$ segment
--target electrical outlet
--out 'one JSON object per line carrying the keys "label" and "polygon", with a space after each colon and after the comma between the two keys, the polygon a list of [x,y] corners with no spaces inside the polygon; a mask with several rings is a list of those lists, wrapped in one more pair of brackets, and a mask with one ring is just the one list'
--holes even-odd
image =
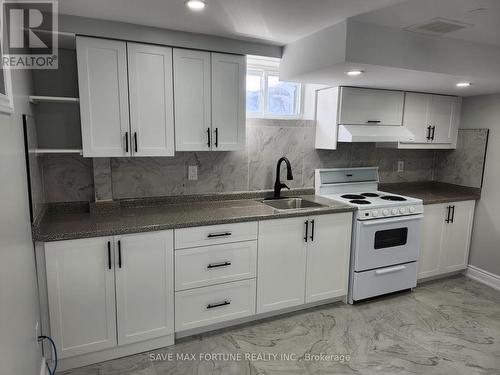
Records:
{"label": "electrical outlet", "polygon": [[198,168],[195,164],[195,166],[188,166],[188,180],[198,180]]}
{"label": "electrical outlet", "polygon": [[397,164],[397,172],[404,172],[404,162],[403,160],[399,160]]}

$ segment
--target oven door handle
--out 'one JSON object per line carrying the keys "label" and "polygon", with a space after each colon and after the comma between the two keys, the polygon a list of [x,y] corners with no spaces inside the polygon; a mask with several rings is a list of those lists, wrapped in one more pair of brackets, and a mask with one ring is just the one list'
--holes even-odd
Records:
{"label": "oven door handle", "polygon": [[372,226],[381,224],[392,223],[399,223],[416,220],[421,219],[423,219],[424,216],[420,214],[416,215],[412,215],[408,216],[391,218],[362,221],[362,225],[365,226]]}
{"label": "oven door handle", "polygon": [[382,275],[397,272],[401,271],[406,269],[406,266],[402,265],[398,266],[397,266],[380,270],[376,270],[375,273],[377,275]]}

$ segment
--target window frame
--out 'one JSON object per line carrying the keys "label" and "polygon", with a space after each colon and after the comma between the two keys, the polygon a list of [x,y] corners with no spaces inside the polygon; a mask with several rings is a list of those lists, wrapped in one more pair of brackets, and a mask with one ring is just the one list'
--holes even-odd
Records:
{"label": "window frame", "polygon": [[[267,119],[301,119],[303,115],[302,111],[303,111],[304,85],[298,82],[292,82],[299,86],[296,99],[296,108],[297,106],[296,114],[290,115],[282,114],[278,115],[269,113],[267,110],[268,88],[267,89],[268,76],[279,76],[279,59],[271,59],[259,58],[263,60],[256,63],[252,61],[247,63],[247,67],[246,76],[250,72],[257,73],[255,72],[261,73],[261,86],[262,108],[261,112],[258,113],[254,112],[246,112],[246,118]],[[288,83],[292,81],[284,81]]]}

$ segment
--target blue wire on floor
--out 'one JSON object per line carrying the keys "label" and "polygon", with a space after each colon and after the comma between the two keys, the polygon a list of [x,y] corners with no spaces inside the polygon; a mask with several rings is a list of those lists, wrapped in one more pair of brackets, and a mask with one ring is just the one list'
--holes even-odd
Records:
{"label": "blue wire on floor", "polygon": [[51,371],[48,365],[47,363],[47,367],[50,375],[54,375],[56,371],[58,363],[57,351],[56,346],[52,338],[48,336],[40,335],[42,336],[38,336],[38,341],[49,340],[49,341],[51,344],[53,349],[54,359],[54,367]]}

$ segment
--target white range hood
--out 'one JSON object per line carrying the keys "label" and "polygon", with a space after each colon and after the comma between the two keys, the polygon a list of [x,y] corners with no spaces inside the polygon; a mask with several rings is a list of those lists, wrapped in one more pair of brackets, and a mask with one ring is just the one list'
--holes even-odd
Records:
{"label": "white range hood", "polygon": [[414,141],[415,137],[408,129],[402,126],[378,125],[368,125],[338,125],[338,142],[379,142],[383,143],[388,142],[410,142]]}

